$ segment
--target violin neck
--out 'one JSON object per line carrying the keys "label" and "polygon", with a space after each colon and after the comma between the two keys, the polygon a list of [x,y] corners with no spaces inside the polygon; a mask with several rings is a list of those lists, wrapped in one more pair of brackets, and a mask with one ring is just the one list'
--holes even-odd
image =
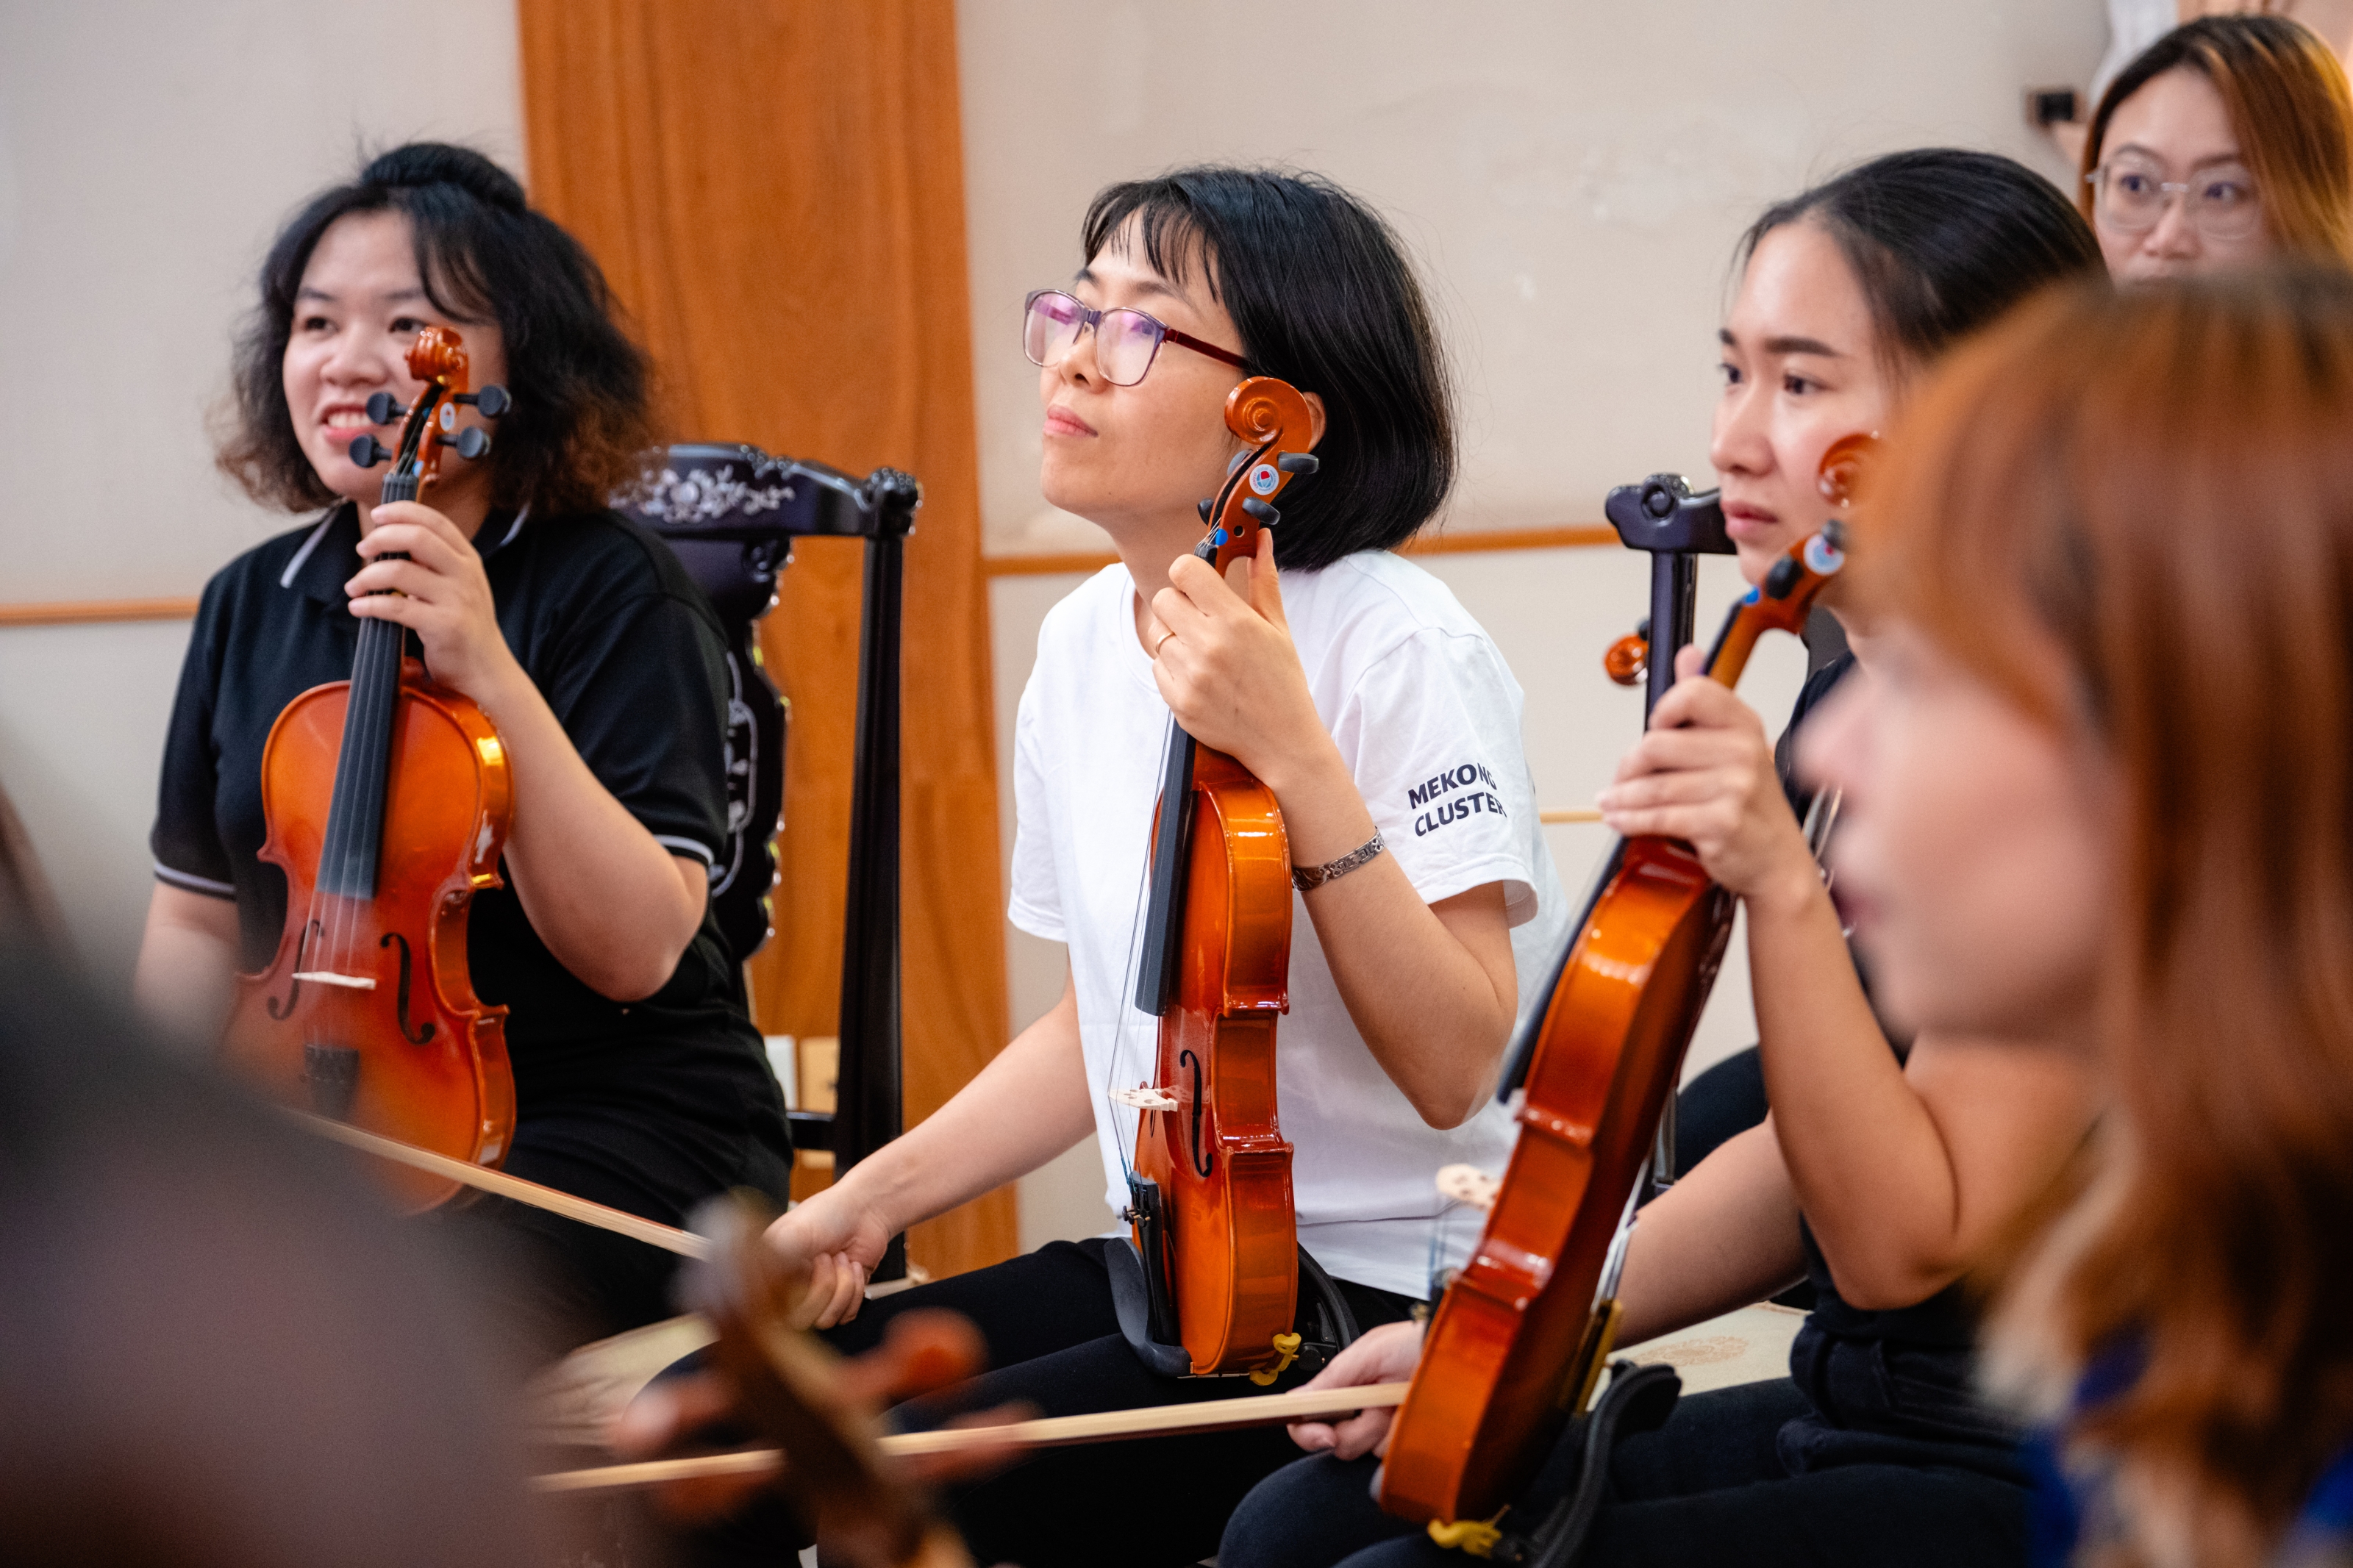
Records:
{"label": "violin neck", "polygon": [[[371,618],[362,621],[347,700],[344,724],[317,881],[320,891],[362,900],[374,898],[380,854],[392,742],[406,638],[404,627],[393,622]],[[396,471],[382,481],[379,504],[415,500],[420,489],[417,474]]]}
{"label": "violin neck", "polygon": [[1156,1017],[1165,1015],[1176,994],[1183,920],[1184,873],[1187,865],[1192,822],[1192,784],[1197,742],[1172,719],[1158,817],[1154,835],[1150,895],[1134,1000],[1137,1009]]}
{"label": "violin neck", "polygon": [[317,884],[321,891],[363,900],[374,897],[386,797],[386,786],[404,650],[404,629],[396,623],[370,618],[361,624]]}
{"label": "violin neck", "polygon": [[1708,653],[1703,672],[1727,687],[1736,687],[1757,642],[1757,630],[1745,624],[1753,605],[1754,595],[1744,595],[1733,604]]}

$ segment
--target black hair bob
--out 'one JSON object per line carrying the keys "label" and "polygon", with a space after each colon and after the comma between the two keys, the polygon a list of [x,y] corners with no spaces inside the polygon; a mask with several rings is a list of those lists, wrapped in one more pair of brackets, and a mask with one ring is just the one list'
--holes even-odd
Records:
{"label": "black hair bob", "polygon": [[1819,224],[1840,247],[1868,300],[1884,356],[1923,364],[2049,283],[2105,273],[2097,240],[2081,214],[2043,177],[2008,157],[1972,151],[1932,148],[1892,153],[1866,162],[1766,211],[1742,238],[1736,266],[1743,269],[1762,238],[1777,228],[1806,219]]}
{"label": "black hair bob", "polygon": [[236,341],[230,412],[216,459],[256,500],[294,511],[334,501],[299,443],[284,394],[281,366],[294,323],[296,295],[312,252],[330,226],[348,215],[396,210],[410,222],[422,285],[434,306],[459,322],[495,321],[503,339],[512,409],[497,423],[491,457],[493,498],[554,516],[596,509],[636,474],[655,440],[649,361],[616,321],[617,309],[602,273],[586,251],[553,220],[529,208],[520,182],[480,153],[450,144],[417,142],[369,160],[355,180],[314,195],[280,230],[261,265],[258,302]]}
{"label": "black hair bob", "polygon": [[1450,375],[1423,293],[1394,231],[1364,204],[1329,181],[1312,174],[1227,166],[1195,166],[1105,188],[1092,201],[1082,222],[1082,251],[1089,260],[1120,239],[1131,218],[1137,219],[1145,261],[1163,277],[1183,285],[1197,268],[1236,326],[1251,369],[1320,395],[1326,413],[1319,473],[1286,490],[1274,536],[1277,564],[1287,570],[1315,571],[1351,553],[1401,545],[1427,522],[1451,488],[1458,458]]}

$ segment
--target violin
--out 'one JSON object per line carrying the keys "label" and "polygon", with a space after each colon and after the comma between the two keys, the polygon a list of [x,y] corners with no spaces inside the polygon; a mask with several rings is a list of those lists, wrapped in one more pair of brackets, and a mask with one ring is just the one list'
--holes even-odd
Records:
{"label": "violin", "polygon": [[[1130,1182],[1131,1249],[1113,1248],[1114,1288],[1126,1336],[1154,1369],[1174,1375],[1246,1373],[1267,1384],[1294,1358],[1298,1268],[1289,1146],[1278,1128],[1276,1097],[1276,1019],[1286,1008],[1293,891],[1286,834],[1274,795],[1235,759],[1199,744],[1172,719],[1151,853],[1150,889],[1134,1002],[1158,1023],[1155,1081],[1117,1097],[1139,1111]],[[1208,531],[1194,552],[1219,571],[1256,553],[1259,530],[1279,521],[1274,500],[1294,479],[1314,473],[1313,413],[1298,390],[1272,377],[1250,377],[1233,388],[1225,408],[1227,426],[1246,444],[1217,497],[1200,503]]]}
{"label": "violin", "polygon": [[[1499,1097],[1515,1104],[1520,1133],[1474,1251],[1440,1300],[1391,1436],[1377,1494],[1386,1511],[1444,1531],[1491,1519],[1524,1490],[1568,1419],[1584,1412],[1613,1343],[1620,1312],[1615,1292],[1641,1179],[1732,929],[1736,900],[1707,876],[1694,848],[1679,840],[1620,839],[1606,860],[1539,1010],[1515,1042]],[[1800,632],[1815,599],[1842,565],[1843,523],[1838,518],[1794,546],[1734,605],[1707,658],[1706,675],[1735,686],[1758,637],[1768,630]],[[1869,437],[1850,437],[1832,446],[1820,466],[1823,494],[1844,508]],[[1630,678],[1672,670],[1672,632],[1654,611],[1649,649]],[[1662,512],[1712,508],[1711,497],[1671,497]],[[1620,644],[1610,669],[1634,666]]]}
{"label": "violin", "polygon": [[[362,619],[351,679],[316,686],[290,701],[274,723],[264,750],[261,784],[268,835],[259,858],[280,868],[288,881],[288,916],[274,959],[261,973],[241,975],[224,1044],[225,1059],[281,1101],[417,1148],[486,1168],[501,1164],[512,1140],[516,1099],[503,1037],[504,1008],[483,1005],[471,986],[467,956],[467,914],[474,894],[501,884],[498,867],[512,806],[509,764],[496,728],[469,698],[430,681],[396,622]],[[469,359],[457,331],[433,326],[420,330],[406,361],[423,390],[406,411],[382,391],[368,401],[373,422],[404,421],[397,448],[389,452],[368,433],[352,442],[351,457],[364,468],[392,458],[380,501],[415,500],[437,478],[443,451],[477,460],[490,449],[487,432],[458,422],[461,404],[496,418],[510,404],[501,387],[469,391]],[[448,1177],[405,1167],[392,1177],[397,1201],[411,1211],[433,1207],[470,1188]]]}
{"label": "violin", "polygon": [[[791,1308],[806,1289],[807,1274],[789,1271],[762,1238],[770,1218],[747,1194],[712,1199],[696,1215],[697,1232],[707,1240],[708,1257],[682,1275],[683,1296],[712,1327],[712,1362],[733,1388],[749,1422],[791,1457],[777,1483],[813,1528],[822,1560],[853,1568],[972,1568],[965,1545],[930,1496],[881,1453],[881,1422],[846,1396],[838,1355],[815,1336],[789,1326]],[[952,1314],[924,1311],[901,1321],[880,1352],[899,1362],[899,1382],[928,1387],[955,1381],[979,1369],[978,1332]],[[778,1470],[772,1452],[764,1469]]]}

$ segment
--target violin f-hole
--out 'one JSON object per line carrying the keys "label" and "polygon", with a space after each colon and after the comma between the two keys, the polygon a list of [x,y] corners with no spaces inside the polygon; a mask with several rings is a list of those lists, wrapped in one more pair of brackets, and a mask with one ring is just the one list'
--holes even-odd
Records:
{"label": "violin f-hole", "polygon": [[1188,1048],[1180,1053],[1180,1065],[1189,1066],[1192,1072],[1192,1092],[1189,1136],[1191,1158],[1196,1173],[1205,1179],[1212,1175],[1212,1163],[1203,1148],[1201,1132],[1204,1111],[1202,1062],[1195,1052]]}
{"label": "violin f-hole", "polygon": [[412,952],[406,938],[399,931],[385,932],[379,942],[380,948],[397,943],[399,965],[396,991],[396,1022],[403,1037],[411,1044],[421,1045],[431,1041],[438,1026],[431,1021],[426,1022],[420,1031],[413,1026],[409,1012],[412,977]]}

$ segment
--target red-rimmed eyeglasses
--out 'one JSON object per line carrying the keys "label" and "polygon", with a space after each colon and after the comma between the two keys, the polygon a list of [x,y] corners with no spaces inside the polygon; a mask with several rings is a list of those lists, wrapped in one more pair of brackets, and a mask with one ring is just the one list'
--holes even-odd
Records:
{"label": "red-rimmed eyeglasses", "polygon": [[1090,327],[1096,332],[1096,365],[1105,380],[1114,385],[1132,386],[1143,381],[1166,340],[1247,372],[1252,368],[1245,358],[1169,326],[1143,311],[1124,307],[1096,310],[1065,291],[1039,289],[1025,299],[1024,346],[1027,358],[1043,369],[1060,363]]}

